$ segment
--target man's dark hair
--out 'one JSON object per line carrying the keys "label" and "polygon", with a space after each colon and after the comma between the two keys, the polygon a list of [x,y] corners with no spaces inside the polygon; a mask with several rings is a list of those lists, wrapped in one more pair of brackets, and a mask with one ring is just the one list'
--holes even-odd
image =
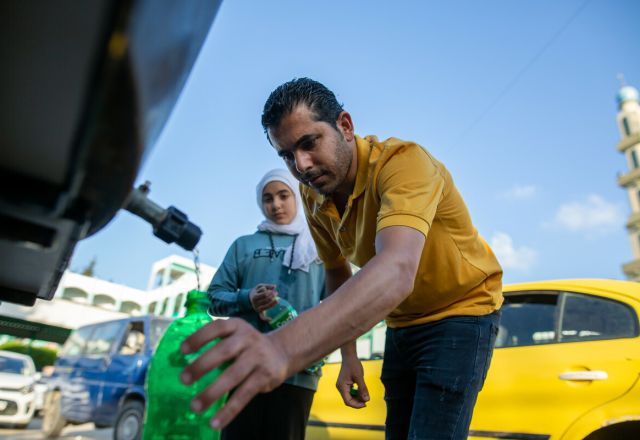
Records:
{"label": "man's dark hair", "polygon": [[340,113],[343,111],[343,107],[337,100],[333,92],[322,84],[309,78],[297,78],[283,84],[278,87],[271,93],[264,106],[261,122],[266,134],[268,129],[279,125],[283,117],[292,112],[297,105],[304,104],[313,112],[316,121],[322,121],[330,124],[337,129],[336,122]]}

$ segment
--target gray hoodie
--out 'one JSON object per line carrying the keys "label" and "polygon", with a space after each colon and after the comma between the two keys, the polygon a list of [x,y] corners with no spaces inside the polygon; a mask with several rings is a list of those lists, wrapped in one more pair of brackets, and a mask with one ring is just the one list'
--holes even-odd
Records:
{"label": "gray hoodie", "polygon": [[[264,333],[271,331],[268,324],[260,318],[251,305],[249,299],[249,293],[258,283],[275,284],[278,296],[285,299],[300,313],[312,307],[325,298],[324,268],[320,262],[312,263],[308,272],[297,270],[289,271],[288,267],[283,266],[283,258],[286,248],[292,245],[293,235],[271,233],[275,250],[272,248],[268,232],[257,232],[251,235],[243,236],[235,240],[229,249],[221,265],[215,274],[208,289],[211,315],[221,317],[239,317],[251,323],[255,328]],[[301,372],[286,380],[285,383],[315,390],[319,376]]]}

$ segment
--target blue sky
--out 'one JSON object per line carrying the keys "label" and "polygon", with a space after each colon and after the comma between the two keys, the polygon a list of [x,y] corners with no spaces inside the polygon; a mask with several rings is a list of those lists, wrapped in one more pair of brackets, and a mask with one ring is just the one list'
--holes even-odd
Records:
{"label": "blue sky", "polygon": [[[176,205],[205,231],[199,246],[202,261],[217,267],[236,236],[253,233],[262,216],[255,202],[255,184],[266,170],[284,165],[268,145],[259,122],[264,101],[276,86],[295,77],[308,76],[326,84],[351,113],[358,135],[394,136],[418,142],[445,163],[466,200],[478,230],[493,245],[505,268],[505,282],[578,277],[623,278],[621,264],[633,259],[624,224],[630,210],[625,192],[616,185],[616,173],[627,171],[624,157],[615,149],[620,137],[616,126],[618,74],[623,72],[628,83],[640,88],[640,2],[631,0],[497,1],[326,1],[320,2],[231,0],[224,2],[175,109],[137,178],[152,181],[151,198],[165,206]],[[144,289],[152,262],[171,254],[191,254],[154,238],[148,224],[124,211],[100,232],[78,244],[70,268],[80,270],[95,256],[97,277]]]}

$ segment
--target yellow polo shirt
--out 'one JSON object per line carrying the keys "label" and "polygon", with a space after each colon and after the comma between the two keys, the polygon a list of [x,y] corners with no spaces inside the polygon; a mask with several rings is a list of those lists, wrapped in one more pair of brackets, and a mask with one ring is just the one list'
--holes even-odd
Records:
{"label": "yellow polo shirt", "polygon": [[378,231],[390,226],[406,226],[420,231],[426,239],[413,290],[409,296],[385,318],[389,327],[405,327],[439,320],[446,317],[460,315],[486,315],[498,309],[502,303],[502,270],[493,252],[474,227],[466,206],[447,169],[418,144],[393,138],[380,142],[374,135],[363,138],[356,136],[357,150],[357,175],[353,191],[341,218],[330,196],[326,197],[305,186],[301,186],[303,205],[319,255],[328,270],[344,263],[345,259],[362,268],[375,254],[375,238]]}

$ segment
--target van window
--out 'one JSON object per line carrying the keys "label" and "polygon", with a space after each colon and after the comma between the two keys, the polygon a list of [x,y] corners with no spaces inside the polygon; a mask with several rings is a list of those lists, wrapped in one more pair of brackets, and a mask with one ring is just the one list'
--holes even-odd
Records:
{"label": "van window", "polygon": [[143,352],[145,342],[144,323],[141,321],[133,321],[128,324],[122,343],[120,344],[119,353],[125,355],[133,355]]}
{"label": "van window", "polygon": [[86,346],[87,340],[90,338],[91,334],[95,328],[95,326],[91,326],[87,327],[83,327],[73,331],[64,345],[60,355],[63,356],[78,356],[84,353]]}
{"label": "van window", "polygon": [[109,353],[114,341],[120,334],[124,323],[121,321],[116,321],[96,326],[96,330],[92,337],[87,344],[86,354],[91,355],[100,355]]}
{"label": "van window", "polygon": [[153,319],[150,326],[151,328],[151,344],[153,351],[156,348],[162,336],[167,329],[170,324],[171,324],[171,320],[165,319]]}

